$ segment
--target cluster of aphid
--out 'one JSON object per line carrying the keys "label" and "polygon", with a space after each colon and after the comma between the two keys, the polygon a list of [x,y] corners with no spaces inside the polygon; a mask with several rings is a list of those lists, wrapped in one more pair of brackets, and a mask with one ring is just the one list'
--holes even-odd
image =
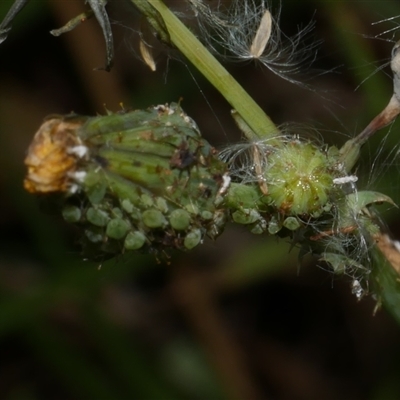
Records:
{"label": "cluster of aphid", "polygon": [[[45,122],[36,135],[27,155],[28,174],[24,188],[33,193],[62,193],[65,197],[62,213],[66,220],[83,227],[85,249],[93,257],[118,254],[130,250],[157,252],[172,248],[190,249],[202,242],[205,235],[215,238],[221,233],[228,220],[245,225],[255,234],[267,233],[290,238],[302,247],[302,253],[311,252],[319,255],[337,273],[350,274],[353,278],[353,291],[359,298],[363,295],[370,269],[370,248],[381,241],[380,228],[369,206],[375,203],[392,202],[388,197],[375,192],[357,191],[355,185],[358,178],[350,173],[357,160],[360,148],[374,132],[392,121],[400,113],[400,56],[397,43],[393,51],[391,64],[394,75],[394,94],[385,110],[374,119],[363,132],[340,149],[329,147],[292,135],[276,132],[265,139],[258,139],[238,114],[235,118],[249,140],[243,144],[231,146],[219,153],[202,138],[196,124],[175,104],[93,118],[72,116],[54,118]],[[208,47],[217,53],[224,49],[224,56],[245,60],[256,59],[277,75],[295,83],[300,83],[293,76],[304,62],[314,59],[314,45],[301,48],[302,38],[313,26],[309,25],[293,38],[285,37],[278,28],[279,15],[274,18],[264,2],[233,0],[229,11],[213,10],[202,0],[187,0],[198,19],[202,30],[212,31],[206,40]],[[106,69],[112,65],[112,37],[104,0],[90,0],[89,6],[103,29],[108,51]],[[0,26],[0,42],[7,34],[11,20],[27,0],[19,0]],[[141,40],[140,50],[144,60],[154,71],[155,63],[149,47]],[[62,33],[79,23],[76,18],[56,33]],[[159,23],[161,35],[166,29],[153,13],[153,27]],[[147,16],[145,1],[139,7]]]}
{"label": "cluster of aphid", "polygon": [[[127,111],[94,118],[74,116],[54,117],[44,122],[31,144],[26,161],[28,172],[24,185],[29,192],[40,194],[55,193],[63,197],[62,214],[65,220],[81,227],[83,231],[82,243],[86,257],[102,259],[133,250],[158,253],[171,249],[189,250],[201,243],[206,235],[215,239],[223,230],[228,220],[246,226],[253,234],[267,233],[289,238],[302,247],[302,253],[312,252],[331,265],[335,273],[350,274],[355,282],[367,281],[364,276],[369,274],[369,249],[379,229],[367,209],[367,205],[391,199],[373,192],[357,192],[354,185],[357,177],[346,174],[338,149],[319,146],[290,135],[275,137],[268,141],[253,142],[223,150],[219,153],[202,138],[195,123],[175,103],[143,110]],[[363,293],[361,286],[357,289],[358,297]]]}

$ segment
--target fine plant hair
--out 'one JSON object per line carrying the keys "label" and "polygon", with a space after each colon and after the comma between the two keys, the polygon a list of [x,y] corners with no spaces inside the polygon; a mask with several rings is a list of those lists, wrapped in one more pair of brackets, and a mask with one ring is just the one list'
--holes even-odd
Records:
{"label": "fine plant hair", "polygon": [[374,66],[374,70],[370,73],[356,86],[354,90],[356,91],[360,88],[361,88],[363,84],[377,74],[383,71],[389,78],[389,74],[385,72],[385,68],[386,68],[390,65],[391,59],[390,57],[387,57],[381,60],[377,60],[372,63],[365,63],[365,64],[358,67],[357,68],[367,67]]}
{"label": "fine plant hair", "polygon": [[[333,207],[331,210],[332,217],[326,221],[317,221],[313,222],[313,228],[316,232],[320,232],[320,239],[324,254],[334,253],[343,258],[343,266],[342,270],[333,268],[333,272],[349,276],[352,280],[367,281],[372,268],[372,261],[370,255],[370,250],[372,246],[372,242],[369,238],[369,233],[365,230],[363,220],[364,216],[347,200],[346,200],[349,213],[344,220],[337,208]],[[357,189],[355,183],[346,185],[352,190],[354,195],[357,196]],[[344,223],[345,227],[340,227]]]}
{"label": "fine plant hair", "polygon": [[[392,22],[395,26],[391,28],[374,35],[368,34],[361,34],[362,37],[366,39],[378,40],[384,42],[389,43],[393,46],[397,41],[395,35],[397,30],[400,29],[400,20],[396,21],[400,16],[396,16],[394,17],[386,18],[372,23],[371,25],[375,26],[383,23]],[[391,79],[391,75],[385,72],[384,70],[390,65],[393,56],[386,57],[380,60],[374,60],[372,64],[378,66],[356,86],[355,90],[358,90],[365,82],[373,77],[377,73],[382,71]],[[369,63],[364,66],[368,66],[372,63]]]}
{"label": "fine plant hair", "polygon": [[313,20],[303,27],[293,36],[288,36],[283,33],[279,25],[281,13],[281,5],[275,12],[271,10],[268,1],[264,0],[260,2],[253,0],[233,0],[229,8],[225,10],[218,9],[216,13],[202,0],[188,0],[198,18],[200,30],[200,35],[213,53],[225,60],[237,62],[256,61],[281,78],[300,86],[310,88],[303,80],[304,73],[316,59],[318,48],[321,42],[314,40],[309,40],[310,33],[314,30],[315,24]]}
{"label": "fine plant hair", "polygon": [[[272,143],[276,139],[284,141],[287,140],[287,136],[277,136],[271,138],[250,142],[245,142],[232,144],[221,149],[219,155],[220,159],[228,165],[233,180],[244,184],[257,182],[260,178],[256,172],[257,168],[264,170],[268,167],[268,155],[274,151],[274,147]],[[255,158],[255,154],[257,154],[257,164]]]}
{"label": "fine plant hair", "polygon": [[[320,253],[325,255],[325,261],[329,261],[330,255],[334,254],[340,261],[340,267],[331,262],[335,274],[343,274],[351,278],[356,296],[360,299],[365,292],[365,286],[372,267],[372,262],[369,255],[372,244],[369,238],[369,234],[365,228],[364,215],[357,208],[355,198],[343,196],[343,194],[358,196],[356,183],[358,179],[356,175],[347,176],[345,173],[342,177],[334,179],[334,184],[341,187],[338,192],[339,198],[332,198],[333,205],[328,213],[323,217],[318,219],[306,218],[302,220],[306,230],[311,229],[314,233],[310,240],[319,242]],[[265,173],[271,166],[269,160],[270,156],[276,152],[274,142],[279,141],[283,146],[292,144],[296,142],[310,142],[318,145],[321,150],[324,146],[322,139],[316,136],[314,132],[303,127],[292,125],[287,125],[279,128],[284,134],[264,140],[258,140],[231,145],[222,149],[219,155],[222,160],[227,163],[233,181],[245,184],[252,183],[257,183],[263,193],[263,183],[267,187],[275,182],[268,182],[260,171]],[[292,245],[296,246],[296,234],[292,239]],[[302,245],[302,251],[307,253],[307,246]],[[344,207],[347,211],[343,216],[342,213]]]}
{"label": "fine plant hair", "polygon": [[[383,23],[389,22],[393,24],[395,26],[391,28],[383,31],[375,36],[375,38],[381,38],[386,41],[395,42],[395,34],[398,29],[400,29],[400,24],[399,20],[400,16],[398,14],[397,16],[386,18],[372,23],[372,25],[377,25]],[[382,38],[383,36],[388,34],[392,34],[390,39],[386,39]]]}
{"label": "fine plant hair", "polygon": [[[389,170],[399,162],[400,147],[398,143],[394,144],[392,139],[390,147],[387,144],[392,131],[394,120],[393,120],[385,133],[380,139],[378,149],[375,148],[370,151],[369,159],[367,160],[370,173],[366,174],[367,181],[366,182],[367,187],[372,188],[378,184],[381,177],[385,175]],[[395,50],[397,41],[395,36],[397,31],[400,29],[400,16],[393,16],[395,17],[386,18],[372,23],[372,25],[377,25],[390,22],[394,26],[375,35],[361,35],[364,37],[369,39],[378,40],[394,45],[391,56],[375,62],[381,64],[376,69],[359,84],[356,89],[357,89],[367,80],[372,78],[377,73],[383,71],[391,79],[390,74],[383,70],[391,64],[391,63]]]}
{"label": "fine plant hair", "polygon": [[322,136],[316,129],[304,124],[286,123],[278,127],[280,134],[264,139],[250,141],[248,140],[227,145],[221,148],[219,154],[220,159],[227,163],[233,180],[242,183],[250,183],[259,182],[260,178],[258,171],[266,171],[269,165],[268,160],[269,156],[276,151],[276,141],[283,145],[295,142],[310,142],[316,144],[322,148],[324,147]]}

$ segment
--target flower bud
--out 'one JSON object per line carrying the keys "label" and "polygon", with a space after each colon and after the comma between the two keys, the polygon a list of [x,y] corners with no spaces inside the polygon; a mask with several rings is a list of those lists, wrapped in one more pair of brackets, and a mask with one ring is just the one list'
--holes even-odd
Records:
{"label": "flower bud", "polygon": [[226,165],[217,158],[217,152],[201,136],[195,123],[175,104],[143,110],[117,113],[93,118],[76,116],[56,117],[47,120],[40,128],[34,138],[25,161],[29,170],[23,186],[29,191],[37,194],[64,193],[65,199],[62,212],[64,218],[81,226],[84,232],[83,244],[95,257],[119,253],[130,250],[158,251],[171,248],[190,249],[200,244],[206,234],[213,237],[220,233],[226,220],[216,205],[229,184]]}
{"label": "flower bud", "polygon": [[295,140],[287,143],[280,148],[278,148],[268,157],[268,164],[265,173],[265,177],[268,187],[268,194],[271,204],[278,209],[281,213],[289,215],[318,215],[322,213],[324,207],[329,199],[329,195],[333,187],[333,169],[327,154],[322,151],[312,144]]}

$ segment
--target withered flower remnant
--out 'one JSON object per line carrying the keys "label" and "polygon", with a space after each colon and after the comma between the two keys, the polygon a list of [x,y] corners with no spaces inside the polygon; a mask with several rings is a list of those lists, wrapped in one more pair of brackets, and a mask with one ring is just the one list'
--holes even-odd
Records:
{"label": "withered flower remnant", "polygon": [[83,145],[80,139],[75,133],[76,129],[82,124],[77,121],[69,121],[57,117],[46,120],[36,134],[28,150],[28,154],[25,160],[28,169],[28,173],[24,183],[24,188],[31,193],[65,192],[72,189],[72,174],[76,171],[77,165],[76,155],[73,150],[78,148]]}

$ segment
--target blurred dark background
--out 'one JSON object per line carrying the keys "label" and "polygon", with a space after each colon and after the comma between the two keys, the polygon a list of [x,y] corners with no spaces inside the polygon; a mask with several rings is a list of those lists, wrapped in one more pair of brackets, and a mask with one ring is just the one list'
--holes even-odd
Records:
{"label": "blurred dark background", "polygon": [[[371,297],[359,301],[351,293],[349,277],[337,278],[314,261],[298,263],[297,253],[288,243],[264,236],[254,237],[243,228],[230,226],[216,242],[209,241],[190,253],[173,253],[168,261],[149,256],[132,254],[99,264],[81,260],[76,241],[78,233],[58,216],[42,212],[40,201],[22,190],[25,151],[44,117],[55,113],[104,114],[106,109],[141,108],[182,99],[183,109],[196,120],[204,136],[217,147],[240,140],[240,134],[231,120],[227,103],[185,60],[171,50],[156,53],[157,71],[153,73],[138,57],[139,15],[128,0],[111,0],[108,8],[113,24],[116,53],[112,72],[93,71],[104,64],[105,50],[101,31],[94,18],[57,39],[48,33],[86,9],[83,0],[32,0],[16,19],[8,39],[0,47],[0,315],[0,399],[396,399],[400,399],[400,328],[384,309],[373,315],[375,302]],[[300,1],[282,0],[281,28],[289,35],[315,18],[315,38],[323,41],[313,68],[303,77],[315,90],[306,90],[280,79],[256,64],[226,66],[277,124],[292,121],[312,127],[329,143],[340,145],[358,132],[383,108],[391,95],[390,54],[394,39],[391,33],[376,37],[396,25],[396,20],[373,24],[386,18],[400,16],[400,1]],[[397,123],[386,137],[383,131],[365,148],[359,170],[360,188],[380,190],[400,204]],[[382,207],[383,218],[395,236],[400,239],[399,211]],[[0,19],[5,15],[13,0],[0,1]],[[184,13],[188,6],[184,1],[174,1],[174,8]]]}

